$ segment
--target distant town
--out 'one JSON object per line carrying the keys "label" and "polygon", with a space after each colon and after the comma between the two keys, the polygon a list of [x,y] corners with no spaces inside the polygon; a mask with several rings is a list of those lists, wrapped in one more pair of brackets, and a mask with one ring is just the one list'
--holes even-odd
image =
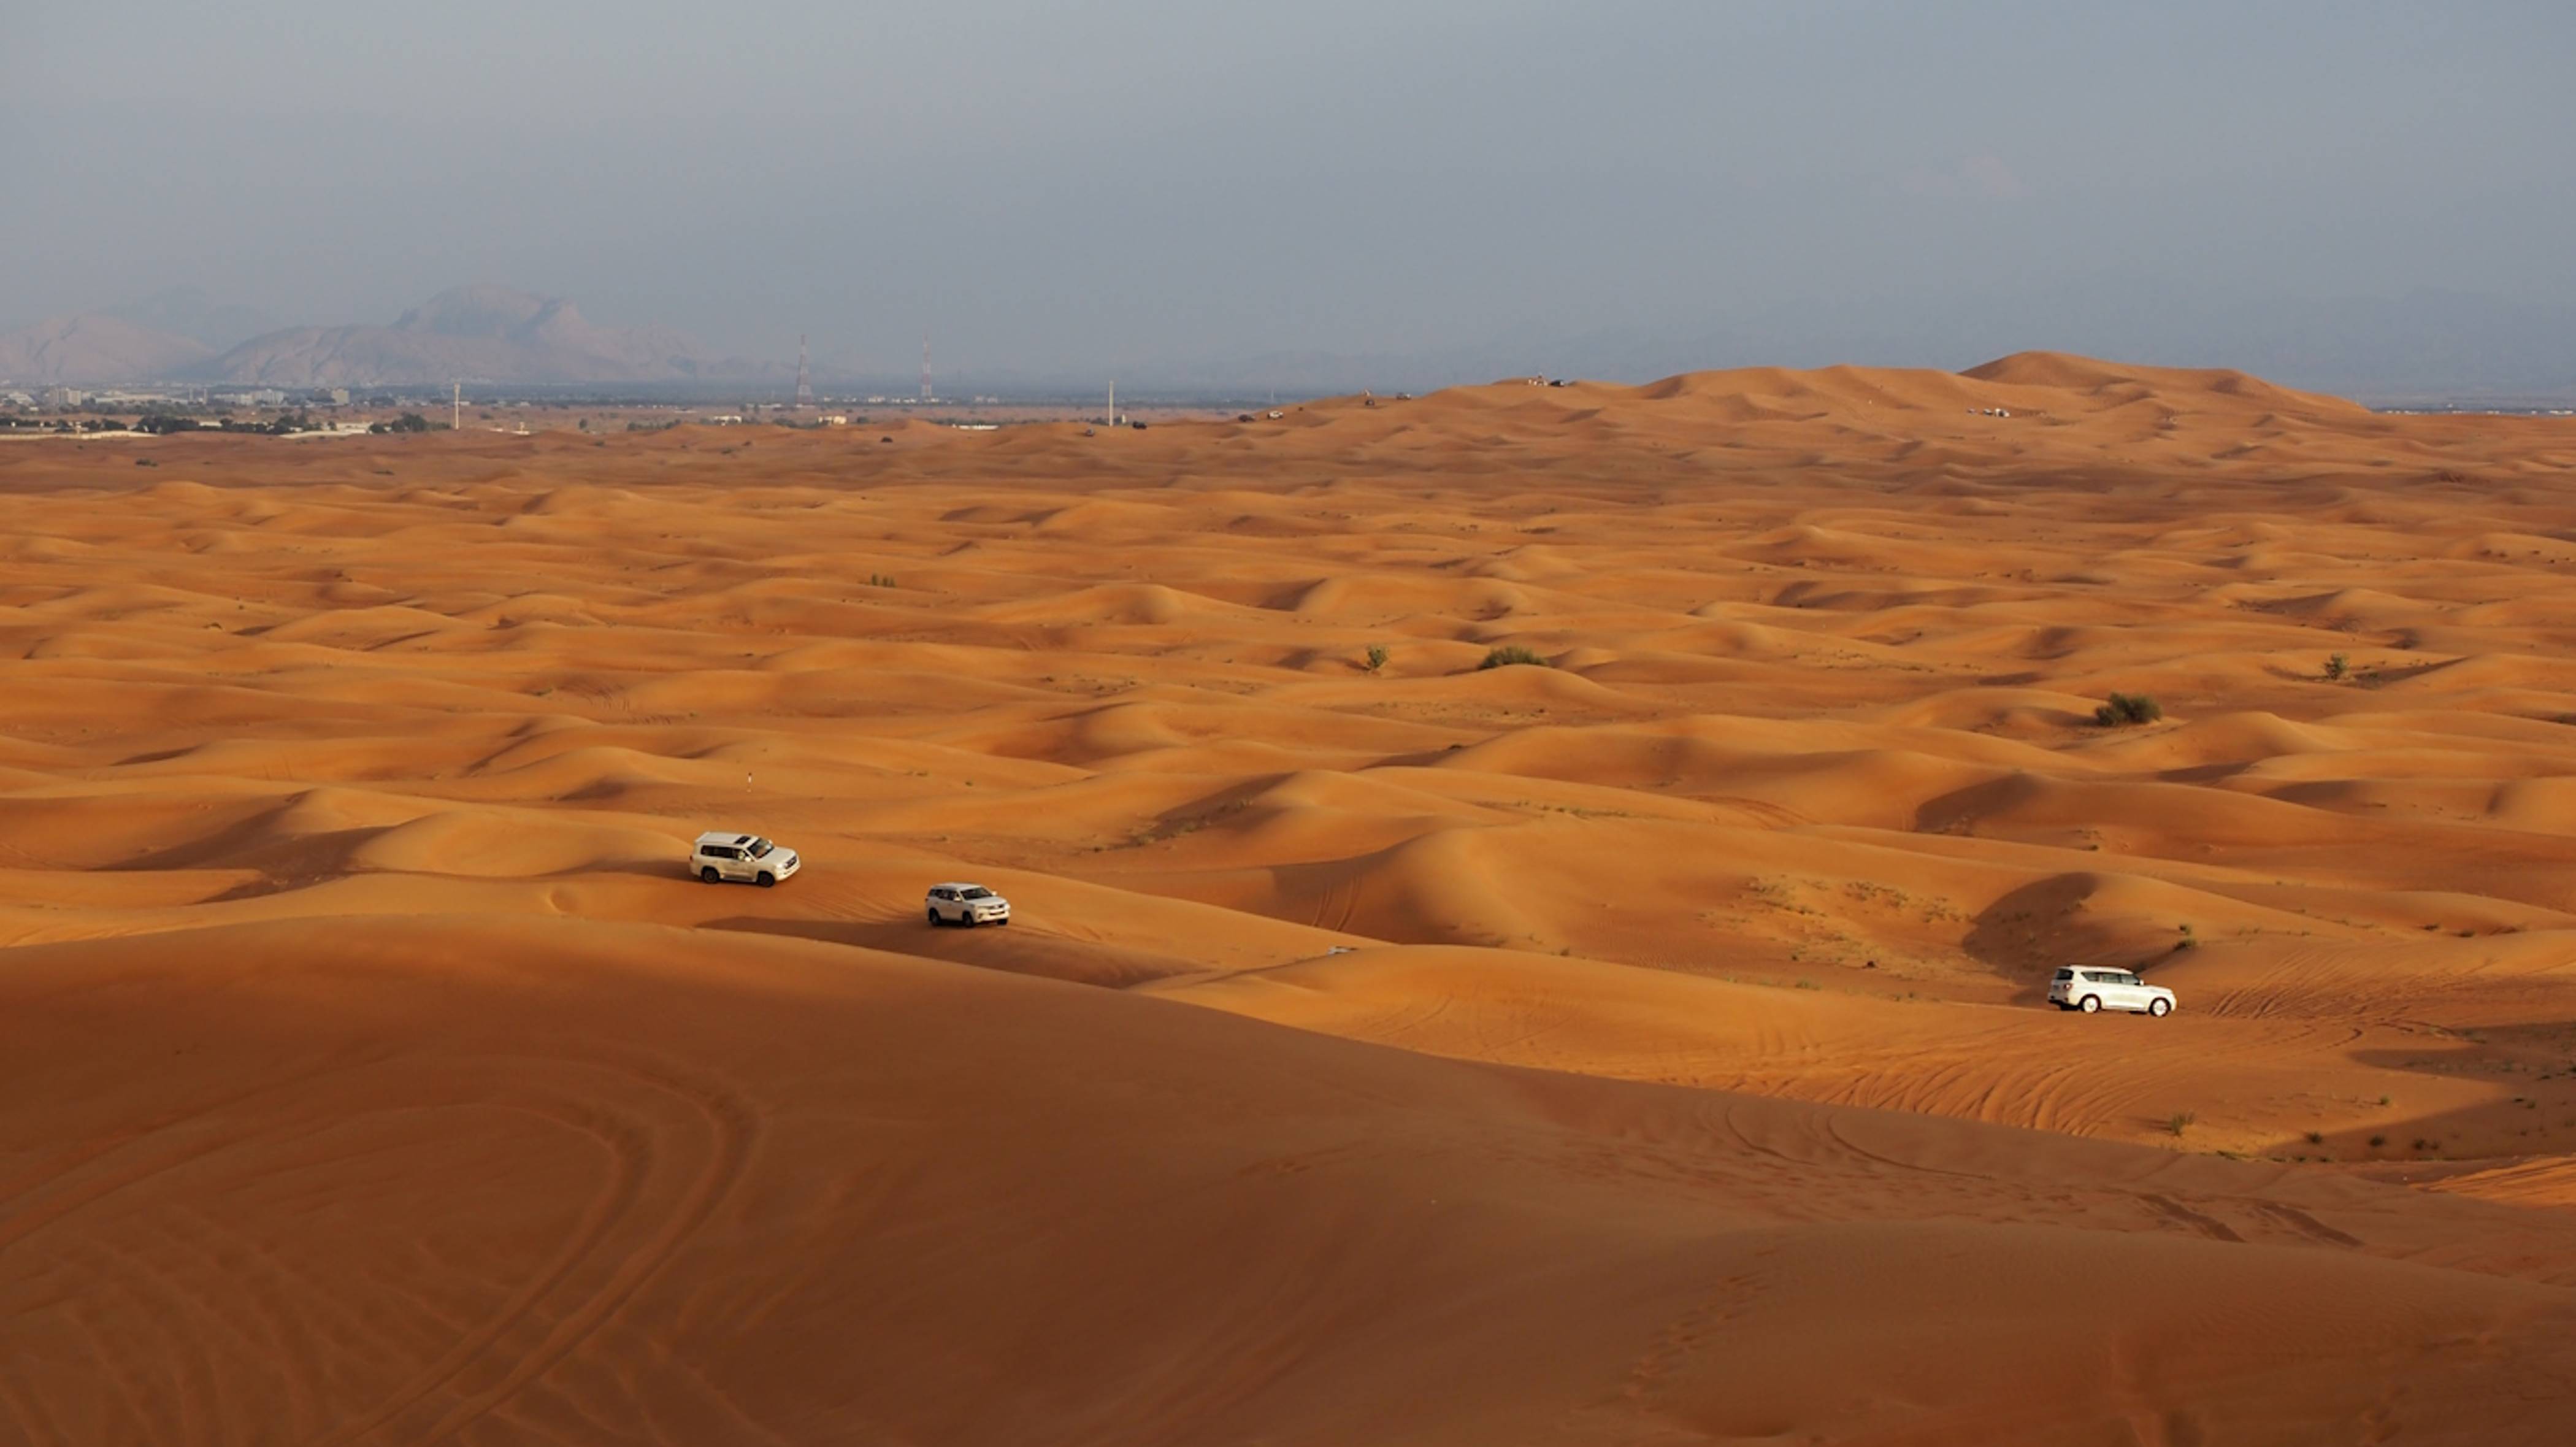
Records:
{"label": "distant town", "polygon": [[50,385],[33,388],[0,388],[0,438],[56,436],[111,438],[201,432],[304,437],[385,435],[462,430],[524,435],[543,431],[644,432],[682,425],[854,428],[907,416],[977,430],[1012,423],[1076,420],[1100,425],[1236,415],[1267,403],[1220,397],[1152,395],[1117,399],[1063,396],[818,394],[809,402],[571,393],[578,389],[469,389],[460,385],[435,394],[421,388],[135,386],[90,388]]}

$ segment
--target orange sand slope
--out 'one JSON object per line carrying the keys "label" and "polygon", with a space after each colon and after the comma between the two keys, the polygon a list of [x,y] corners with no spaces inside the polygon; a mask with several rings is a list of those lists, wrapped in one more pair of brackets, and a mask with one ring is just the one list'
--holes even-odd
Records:
{"label": "orange sand slope", "polygon": [[[0,1059],[0,1439],[35,1442],[1933,1441],[2560,1440],[2576,1417],[2576,670],[2576,426],[2540,419],[2386,417],[2243,377],[2025,354],[1957,375],[1833,368],[1323,402],[1236,422],[1111,429],[682,429],[651,435],[22,443],[0,450]],[[2134,966],[2182,995],[2172,1019],[2058,1015],[2040,997],[2060,963]],[[678,862],[704,827],[770,832],[810,861],[778,890],[699,886]],[[1012,896],[1009,930],[929,931],[920,890],[962,876]],[[2117,730],[2090,721],[2109,691],[2153,695],[2164,719]],[[1552,664],[1478,670],[1503,645]]]}
{"label": "orange sand slope", "polygon": [[2533,1273],[2531,1261],[2576,1262],[2576,1218],[2242,1164],[1921,1119],[1431,1060],[1111,992],[808,942],[591,922],[418,918],[397,933],[310,919],[16,951],[5,981],[8,1058],[45,1088],[2,1113],[10,1195],[0,1376],[13,1425],[30,1441],[724,1442],[1942,1440],[2269,1440],[2324,1418],[2496,1441],[2576,1370],[2576,1274]]}

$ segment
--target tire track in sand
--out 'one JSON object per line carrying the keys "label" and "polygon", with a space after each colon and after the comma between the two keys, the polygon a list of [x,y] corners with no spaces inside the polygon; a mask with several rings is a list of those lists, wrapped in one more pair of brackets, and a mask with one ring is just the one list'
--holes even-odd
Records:
{"label": "tire track in sand", "polygon": [[[731,1085],[655,1059],[479,1057],[484,1082],[471,1097],[454,1096],[451,1073],[420,1083],[400,1082],[404,1060],[372,1059],[269,1083],[54,1157],[49,1169],[21,1170],[0,1199],[0,1254],[176,1172],[232,1164],[377,1112],[277,1118],[246,1128],[240,1116],[260,1117],[262,1104],[374,1089],[388,1093],[387,1113],[473,1108],[531,1115],[595,1140],[610,1161],[608,1178],[583,1206],[575,1229],[495,1311],[372,1407],[309,1439],[311,1447],[440,1441],[480,1418],[575,1351],[632,1300],[698,1232],[737,1186],[761,1134],[762,1112]],[[37,1441],[47,1416],[40,1383],[1,1375],[7,1417]],[[666,1211],[653,1202],[677,1197]]]}
{"label": "tire track in sand", "polygon": [[[606,1072],[622,1084],[686,1105],[706,1137],[672,1211],[638,1222],[641,1203],[665,1159],[651,1126],[620,1110],[609,1093],[586,1094],[565,1105],[560,1120],[601,1140],[617,1163],[611,1183],[587,1208],[581,1225],[547,1263],[494,1315],[371,1411],[314,1440],[312,1447],[336,1447],[372,1438],[391,1443],[432,1443],[449,1438],[543,1376],[611,1321],[697,1233],[738,1184],[761,1133],[761,1114],[755,1104],[727,1083],[693,1076],[666,1061],[595,1059],[535,1062],[549,1067],[576,1066]],[[506,1339],[524,1330],[542,1333],[532,1345],[514,1349]],[[577,1279],[596,1266],[607,1270],[596,1286],[580,1284]],[[643,1241],[620,1250],[616,1242],[641,1230]]]}

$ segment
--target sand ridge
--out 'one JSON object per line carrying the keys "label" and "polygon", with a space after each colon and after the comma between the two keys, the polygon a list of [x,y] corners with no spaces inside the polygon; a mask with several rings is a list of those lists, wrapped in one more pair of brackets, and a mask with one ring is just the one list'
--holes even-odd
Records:
{"label": "sand ridge", "polygon": [[[2496,1441],[2569,1416],[2562,1349],[2576,1269],[2576,730],[2576,427],[2548,419],[2383,416],[2246,377],[2027,353],[1960,374],[1840,368],[1324,400],[1245,421],[961,432],[929,425],[398,438],[292,449],[225,437],[31,445],[0,454],[0,1016],[23,1089],[0,1117],[0,1425],[37,1441],[419,1441],[2276,1440],[2323,1421],[2402,1440]],[[705,888],[679,874],[686,839],[712,825],[771,832],[811,861],[782,889]],[[2172,1020],[2059,1016],[2038,1000],[2066,962],[2137,966],[2184,998]],[[928,931],[921,887],[961,876],[1012,896],[1010,930]],[[2090,717],[2110,691],[2153,695],[2164,719],[2116,730]],[[2092,1370],[2042,1384],[2028,1362],[2056,1349]],[[1478,669],[1506,645],[1554,665]]]}

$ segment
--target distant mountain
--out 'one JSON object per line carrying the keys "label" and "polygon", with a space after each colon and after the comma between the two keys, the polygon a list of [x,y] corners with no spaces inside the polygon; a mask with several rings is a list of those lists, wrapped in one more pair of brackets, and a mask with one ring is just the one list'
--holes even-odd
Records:
{"label": "distant mountain", "polygon": [[742,374],[740,366],[711,359],[688,336],[667,328],[607,328],[588,323],[571,303],[490,285],[448,290],[388,326],[364,325],[295,328],[254,337],[197,369],[204,380],[286,387],[440,384],[451,380],[519,384],[689,381]]}
{"label": "distant mountain", "polygon": [[197,286],[177,286],[164,289],[142,299],[103,309],[104,313],[152,330],[193,338],[218,354],[258,335],[276,330],[292,321],[261,307],[216,301]]}
{"label": "distant mountain", "polygon": [[213,355],[213,349],[191,338],[149,328],[113,316],[85,314],[38,322],[0,335],[0,379],[21,385],[127,383],[172,377],[200,365]]}

